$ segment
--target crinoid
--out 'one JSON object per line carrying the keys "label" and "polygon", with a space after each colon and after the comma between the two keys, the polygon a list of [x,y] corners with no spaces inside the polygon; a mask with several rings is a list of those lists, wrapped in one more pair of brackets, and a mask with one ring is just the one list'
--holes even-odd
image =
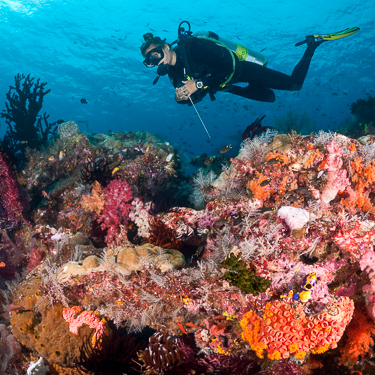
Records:
{"label": "crinoid", "polygon": [[134,374],[139,374],[139,372],[135,370],[136,364],[132,359],[136,359],[136,353],[141,349],[145,348],[146,344],[144,341],[138,341],[135,336],[129,335],[122,329],[118,330],[114,330],[112,334],[108,336],[104,335],[101,342],[99,342],[93,348],[91,344],[91,336],[86,337],[80,350],[80,354],[76,364],[77,368],[84,374],[97,375],[121,375],[125,373],[129,375]]}
{"label": "crinoid", "polygon": [[142,369],[144,374],[160,374],[164,372],[182,364],[183,354],[177,345],[176,340],[171,340],[169,334],[163,329],[150,336],[148,348],[137,353],[139,359],[143,364]]}
{"label": "crinoid", "polygon": [[157,218],[153,218],[150,222],[150,236],[142,243],[150,243],[156,246],[166,249],[172,249],[179,250],[181,247],[181,243],[175,238],[176,234],[172,229],[167,226],[164,222]]}
{"label": "crinoid", "polygon": [[81,178],[82,182],[87,183],[92,183],[97,180],[101,185],[103,187],[107,186],[113,177],[112,178],[112,173],[109,166],[110,163],[102,156],[100,156],[95,159],[85,164],[81,170]]}

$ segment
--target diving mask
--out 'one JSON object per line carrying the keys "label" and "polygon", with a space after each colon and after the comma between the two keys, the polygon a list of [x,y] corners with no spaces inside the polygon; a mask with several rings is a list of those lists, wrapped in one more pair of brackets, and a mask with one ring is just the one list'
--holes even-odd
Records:
{"label": "diving mask", "polygon": [[150,50],[146,55],[146,57],[143,63],[146,67],[150,68],[154,67],[160,63],[160,62],[164,57],[163,47],[161,45]]}

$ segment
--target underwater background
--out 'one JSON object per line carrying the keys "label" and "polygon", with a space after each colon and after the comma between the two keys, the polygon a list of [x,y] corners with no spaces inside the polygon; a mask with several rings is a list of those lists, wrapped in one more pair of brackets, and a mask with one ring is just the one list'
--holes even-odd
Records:
{"label": "underwater background", "polygon": [[[216,2],[207,0],[183,2],[171,1],[91,1],[1,1],[0,38],[0,110],[4,109],[5,95],[9,86],[14,84],[14,76],[19,73],[42,79],[52,91],[45,98],[42,112],[48,112],[51,122],[61,119],[79,121],[80,130],[97,133],[111,131],[147,131],[160,137],[185,151],[189,157],[203,153],[214,154],[230,142],[234,148],[227,155],[233,157],[237,154],[243,130],[259,116],[266,114],[264,125],[273,126],[274,120],[286,116],[289,109],[300,113],[307,112],[317,128],[335,130],[351,115],[348,105],[374,92],[374,60],[375,48],[374,24],[375,2],[345,1],[224,1]],[[167,77],[162,77],[156,86],[151,85],[157,69],[145,69],[139,47],[143,41],[142,35],[149,31],[171,42],[176,40],[179,22],[189,20],[193,31],[204,30],[216,32],[220,36],[263,53],[268,61],[268,67],[290,75],[306,48],[293,46],[310,34],[329,33],[356,26],[362,29],[355,36],[325,44],[316,51],[302,90],[298,92],[276,91],[276,103],[256,102],[225,93],[217,93],[214,103],[207,97],[196,106],[213,139],[208,138],[193,108],[176,104],[172,85]],[[0,135],[4,134],[7,125],[0,119]],[[81,104],[80,98],[85,98],[89,104]]]}
{"label": "underwater background", "polygon": [[[0,375],[143,375],[375,375],[375,145],[374,2],[241,1],[139,2],[122,1],[0,1]],[[174,86],[163,76],[155,86],[156,69],[146,69],[140,50],[144,34],[151,32],[172,44],[182,21],[190,22],[192,32],[213,31],[220,37],[262,53],[271,69],[290,75],[307,47],[295,46],[309,35],[332,33],[355,27],[355,35],[323,44],[316,51],[301,91],[276,91],[275,103],[257,102],[219,91],[214,102],[207,96],[193,107],[176,104]]]}

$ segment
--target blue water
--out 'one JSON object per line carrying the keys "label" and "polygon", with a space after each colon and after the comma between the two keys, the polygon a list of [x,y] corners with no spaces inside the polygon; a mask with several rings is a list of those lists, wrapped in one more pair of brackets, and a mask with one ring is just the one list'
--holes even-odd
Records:
{"label": "blue water", "polygon": [[[3,0],[1,4],[0,31],[0,110],[5,109],[5,96],[17,73],[29,74],[47,83],[52,92],[46,96],[42,112],[50,114],[50,121],[63,120],[87,121],[91,132],[146,130],[179,147],[190,157],[201,153],[216,154],[225,144],[232,143],[231,156],[236,155],[243,130],[259,116],[266,114],[264,125],[272,126],[274,119],[285,115],[288,109],[307,111],[320,129],[336,129],[350,114],[348,104],[375,92],[374,62],[375,58],[375,1],[274,0],[226,1],[195,0],[175,2],[170,1],[66,0],[15,1]],[[317,49],[303,88],[299,93],[276,91],[277,99],[274,104],[256,102],[219,92],[214,103],[207,97],[196,106],[212,137],[210,141],[193,108],[175,104],[174,90],[167,77],[162,77],[156,87],[151,84],[157,73],[143,66],[139,48],[143,41],[142,35],[150,31],[172,43],[176,38],[178,24],[184,20],[190,21],[193,31],[204,30],[214,31],[224,38],[235,41],[263,53],[269,61],[268,67],[290,74],[304,52],[305,46],[295,47],[308,34],[333,32],[358,25],[362,31],[343,40],[325,43]],[[1,118],[0,135],[4,134],[7,125]],[[83,131],[88,131],[84,123],[78,123]],[[87,105],[79,103],[82,97],[88,101]],[[244,110],[243,105],[249,105],[249,110]]]}

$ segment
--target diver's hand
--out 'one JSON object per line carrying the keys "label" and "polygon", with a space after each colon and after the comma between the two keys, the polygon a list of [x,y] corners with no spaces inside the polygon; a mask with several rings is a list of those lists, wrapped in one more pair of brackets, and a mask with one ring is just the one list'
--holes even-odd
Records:
{"label": "diver's hand", "polygon": [[184,84],[182,87],[176,88],[176,100],[179,101],[186,100],[194,93],[198,90],[196,87],[195,82],[193,79],[192,80],[184,81],[181,82]]}

